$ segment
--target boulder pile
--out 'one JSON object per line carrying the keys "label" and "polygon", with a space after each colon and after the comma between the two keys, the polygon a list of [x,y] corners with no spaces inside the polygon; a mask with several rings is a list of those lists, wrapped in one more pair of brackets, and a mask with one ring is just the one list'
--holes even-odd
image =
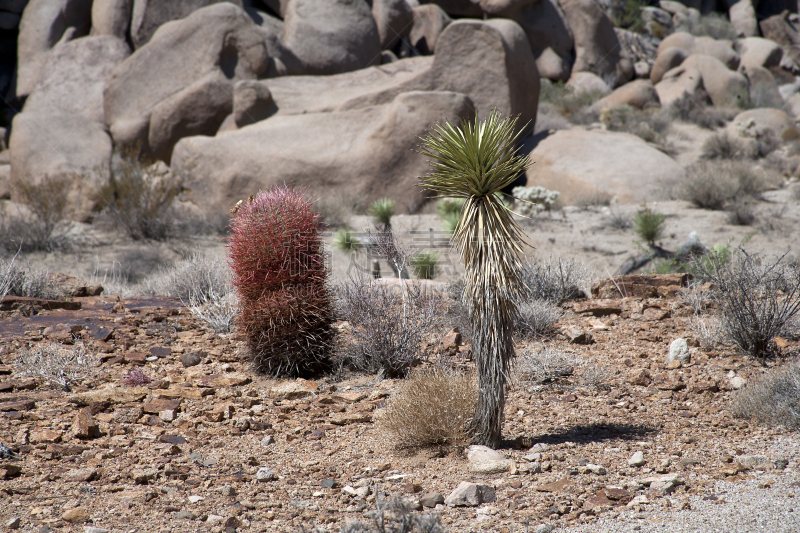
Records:
{"label": "boulder pile", "polygon": [[[0,192],[13,199],[13,182],[60,175],[75,180],[84,214],[94,208],[90,198],[109,181],[113,153],[131,149],[165,163],[185,181],[185,200],[208,212],[221,213],[256,189],[293,181],[323,195],[342,187],[367,200],[392,195],[401,210],[415,210],[425,201],[413,180],[428,169],[426,160],[414,151],[420,137],[438,121],[482,117],[495,107],[505,115],[518,115],[525,134],[534,132],[542,78],[565,83],[576,92],[591,90],[608,94],[592,108],[666,106],[686,98],[725,108],[784,108],[781,120],[794,122],[793,108],[800,109],[800,83],[795,83],[800,46],[795,14],[770,12],[772,4],[734,3],[727,15],[739,38],[721,39],[692,33],[709,9],[708,3],[664,1],[641,9],[634,24],[616,7],[589,0],[61,0],[19,0],[0,3],[0,55],[0,91],[7,105],[3,110],[6,126],[0,133]],[[596,131],[598,146],[617,142]],[[636,198],[635,190],[613,190],[622,197]]]}

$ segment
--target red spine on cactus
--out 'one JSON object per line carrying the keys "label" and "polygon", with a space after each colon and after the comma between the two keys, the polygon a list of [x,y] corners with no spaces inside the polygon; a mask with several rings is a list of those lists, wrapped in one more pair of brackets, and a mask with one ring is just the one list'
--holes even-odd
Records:
{"label": "red spine on cactus", "polygon": [[324,258],[318,212],[314,211],[311,202],[304,199],[304,193],[284,186],[259,193],[249,201],[241,204],[231,223],[232,235],[228,245],[234,285],[240,297],[242,311],[238,320],[239,329],[247,337],[252,359],[259,370],[275,375],[307,375],[327,369],[333,314],[332,301],[327,283],[328,271]]}

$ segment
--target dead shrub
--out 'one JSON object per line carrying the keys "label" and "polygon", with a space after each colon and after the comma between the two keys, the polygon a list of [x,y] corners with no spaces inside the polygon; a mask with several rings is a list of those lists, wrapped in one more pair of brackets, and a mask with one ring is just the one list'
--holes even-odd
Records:
{"label": "dead shrub", "polygon": [[465,444],[468,437],[470,424],[475,411],[478,395],[477,383],[475,376],[436,366],[432,368],[414,370],[401,384],[399,388],[390,398],[384,410],[380,412],[379,423],[381,428],[393,436],[399,447],[452,446]]}
{"label": "dead shrub", "polygon": [[400,286],[374,281],[365,276],[355,276],[338,287],[337,311],[340,318],[349,322],[352,327],[351,336],[340,341],[340,351],[345,363],[356,369],[371,372],[382,372],[391,377],[401,376],[416,361],[425,359],[432,354],[436,343],[432,337],[441,332],[444,313],[444,300],[440,294],[424,290],[420,285],[404,282]]}
{"label": "dead shrub", "polygon": [[37,180],[31,178],[15,180],[11,183],[13,198],[23,207],[15,214],[8,213],[5,209],[0,214],[0,247],[10,250],[35,251],[50,251],[67,248],[71,243],[68,233],[71,226],[70,219],[74,213],[69,194],[75,190],[75,178],[71,176],[46,176]]}
{"label": "dead shrub", "polygon": [[527,349],[518,355],[515,366],[520,381],[536,384],[544,384],[571,376],[576,373],[581,363],[580,359],[575,356],[554,348],[545,347],[540,349]]}
{"label": "dead shrub", "polygon": [[364,513],[369,522],[359,520],[347,523],[342,529],[340,533],[444,533],[438,514],[431,513],[415,514],[411,505],[399,497],[383,498],[375,497],[376,509]]}
{"label": "dead shrub", "polygon": [[695,315],[690,322],[690,330],[699,343],[702,349],[708,351],[714,350],[725,344],[726,335],[722,321],[719,317],[711,315],[701,316]]}
{"label": "dead shrub", "polygon": [[181,189],[181,180],[170,171],[166,165],[145,159],[131,150],[113,156],[110,171],[110,179],[98,194],[98,203],[107,215],[134,240],[150,239],[155,240],[167,240],[175,233],[177,217],[172,207],[173,202]]}
{"label": "dead shrub", "polygon": [[90,376],[97,363],[96,359],[83,344],[67,347],[54,343],[49,343],[30,348],[20,349],[15,361],[15,375],[21,377],[33,377],[42,379],[61,388],[66,391],[70,391],[73,384]]}
{"label": "dead shrub", "polygon": [[564,314],[562,310],[554,304],[546,300],[536,299],[522,302],[518,305],[518,318],[515,327],[515,331],[520,338],[528,340],[549,335],[555,332],[555,325]]}
{"label": "dead shrub", "polygon": [[723,209],[727,204],[750,197],[758,198],[761,193],[776,185],[778,177],[757,168],[749,163],[741,161],[721,161],[717,162],[701,162],[687,169],[686,177],[678,186],[678,196],[682,199],[690,201],[700,208],[718,210]]}
{"label": "dead shrub", "polygon": [[728,122],[733,119],[740,110],[715,107],[707,104],[707,98],[694,98],[688,94],[683,97],[675,101],[667,108],[667,112],[672,119],[693,123],[701,127],[708,129],[715,129],[723,126]]}
{"label": "dead shrub", "polygon": [[17,260],[6,262],[0,259],[0,288],[5,288],[5,294],[0,290],[0,295],[6,294],[23,297],[50,299],[60,299],[67,296],[50,281],[47,271],[33,267],[30,263]]}
{"label": "dead shrub", "polygon": [[573,201],[573,205],[581,208],[609,206],[611,203],[613,197],[609,192],[596,190],[590,193],[580,195]]}
{"label": "dead shrub", "polygon": [[771,425],[782,425],[791,429],[800,428],[800,362],[795,361],[782,367],[770,369],[757,381],[748,384],[734,394],[731,411],[734,416],[742,418],[753,418],[763,423]]}
{"label": "dead shrub", "polygon": [[720,132],[714,134],[705,141],[702,148],[702,157],[706,159],[736,160],[745,158],[747,150],[744,142],[734,137],[726,132]]}
{"label": "dead shrub", "polygon": [[590,278],[588,270],[583,264],[573,259],[565,260],[558,258],[549,257],[546,261],[535,258],[529,258],[523,266],[521,277],[524,284],[528,289],[526,299],[535,299],[546,300],[553,303],[558,303],[567,300],[584,297],[583,287]]}

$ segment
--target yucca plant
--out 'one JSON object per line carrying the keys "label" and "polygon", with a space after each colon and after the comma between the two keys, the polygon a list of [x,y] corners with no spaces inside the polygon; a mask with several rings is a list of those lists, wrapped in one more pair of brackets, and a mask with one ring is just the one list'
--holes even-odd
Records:
{"label": "yucca plant", "polygon": [[385,229],[391,226],[391,219],[394,214],[396,202],[389,198],[382,198],[374,201],[369,207],[367,211],[368,215],[374,218],[376,223]]}
{"label": "yucca plant", "polygon": [[656,240],[660,239],[663,235],[666,216],[659,212],[648,208],[644,208],[636,213],[633,220],[635,232],[650,246],[654,246]]}
{"label": "yucca plant", "polygon": [[465,203],[451,241],[461,254],[465,272],[464,301],[469,311],[473,334],[473,352],[476,358],[479,392],[478,401],[472,423],[472,433],[475,443],[496,447],[501,444],[501,429],[504,409],[506,380],[514,354],[513,333],[518,312],[517,303],[524,293],[524,284],[520,278],[523,232],[499,194],[514,182],[515,178],[529,166],[527,156],[518,154],[514,144],[519,134],[515,134],[516,119],[502,119],[495,109],[486,120],[462,121],[458,127],[448,122],[437,124],[431,133],[423,139],[420,153],[432,158],[432,172],[421,179],[423,187],[434,192],[441,198],[463,199]]}
{"label": "yucca plant", "polygon": [[422,250],[414,255],[411,259],[412,268],[415,274],[418,279],[433,279],[436,274],[436,266],[440,256],[440,252],[429,250]]}

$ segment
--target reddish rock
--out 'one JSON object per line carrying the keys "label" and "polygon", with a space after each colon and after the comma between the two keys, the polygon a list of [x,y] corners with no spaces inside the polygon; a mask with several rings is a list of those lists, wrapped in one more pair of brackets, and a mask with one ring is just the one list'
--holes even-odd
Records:
{"label": "reddish rock", "polygon": [[145,413],[154,414],[158,414],[162,411],[175,410],[179,410],[182,400],[179,398],[175,399],[155,398],[145,403],[143,407]]}
{"label": "reddish rock", "polygon": [[99,427],[93,417],[90,408],[84,408],[76,413],[72,427],[73,434],[76,438],[85,439],[90,439],[99,437],[100,435]]}

